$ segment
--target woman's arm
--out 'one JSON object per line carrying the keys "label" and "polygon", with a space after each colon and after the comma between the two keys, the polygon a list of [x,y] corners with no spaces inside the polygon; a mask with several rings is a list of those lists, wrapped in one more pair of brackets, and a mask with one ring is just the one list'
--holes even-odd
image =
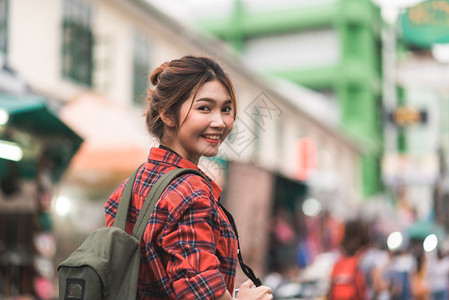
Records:
{"label": "woman's arm", "polygon": [[229,292],[226,289],[226,292],[221,296],[216,299],[218,300],[231,300],[233,299]]}
{"label": "woman's arm", "polygon": [[[254,288],[251,287],[255,286],[251,280],[247,280],[247,281],[243,283],[240,287],[238,295],[235,299],[244,300],[272,300],[273,296],[271,293],[271,288],[265,286],[261,286]],[[227,290],[223,295],[216,299],[218,300],[229,300],[234,299]]]}

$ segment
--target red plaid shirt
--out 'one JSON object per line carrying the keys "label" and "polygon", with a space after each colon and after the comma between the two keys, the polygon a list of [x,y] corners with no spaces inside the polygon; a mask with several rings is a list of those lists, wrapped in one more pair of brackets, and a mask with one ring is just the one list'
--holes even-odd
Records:
{"label": "red plaid shirt", "polygon": [[[237,241],[236,236],[226,216],[218,204],[222,189],[211,179],[212,193],[206,181],[198,175],[187,174],[176,178],[164,192],[152,213],[141,243],[141,262],[138,286],[138,299],[214,299],[222,295],[227,290],[232,294],[234,286],[237,258]],[[126,231],[131,233],[144,200],[155,181],[168,171],[175,168],[190,168],[199,169],[196,165],[172,152],[159,148],[151,148],[148,160],[139,171],[133,189],[133,196],[128,215]],[[124,182],[110,197],[105,206],[107,226],[112,226],[124,186]]]}

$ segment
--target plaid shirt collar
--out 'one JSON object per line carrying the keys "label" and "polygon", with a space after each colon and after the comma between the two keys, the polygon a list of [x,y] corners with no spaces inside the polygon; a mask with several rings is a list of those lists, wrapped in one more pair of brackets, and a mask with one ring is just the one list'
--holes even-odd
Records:
{"label": "plaid shirt collar", "polygon": [[193,163],[188,160],[183,158],[177,154],[173,152],[160,148],[156,147],[152,147],[149,154],[148,161],[149,162],[153,163],[157,162],[162,163],[169,164],[179,168],[189,168],[198,170],[205,174],[209,180],[211,184],[214,197],[219,202],[222,189],[213,180]]}

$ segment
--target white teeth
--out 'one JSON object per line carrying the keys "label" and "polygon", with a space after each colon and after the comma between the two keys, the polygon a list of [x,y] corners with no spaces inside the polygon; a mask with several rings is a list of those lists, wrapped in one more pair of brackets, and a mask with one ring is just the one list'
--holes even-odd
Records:
{"label": "white teeth", "polygon": [[220,135],[204,135],[202,136],[208,139],[217,140],[221,139],[220,138]]}

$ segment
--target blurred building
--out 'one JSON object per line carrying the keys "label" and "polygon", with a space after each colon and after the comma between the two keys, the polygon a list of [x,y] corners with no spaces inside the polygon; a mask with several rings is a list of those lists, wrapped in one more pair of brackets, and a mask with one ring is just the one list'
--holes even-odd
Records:
{"label": "blurred building", "polygon": [[216,36],[231,45],[255,70],[269,78],[280,77],[302,86],[315,90],[327,96],[327,119],[335,109],[339,112],[338,125],[339,131],[351,139],[364,150],[360,166],[359,173],[362,183],[364,198],[379,194],[382,190],[381,176],[379,167],[382,154],[381,67],[381,20],[378,8],[368,0],[334,0],[270,1],[236,0],[234,1],[219,1],[213,4],[199,1],[192,1],[192,11],[200,28]]}
{"label": "blurred building", "polygon": [[[146,156],[149,148],[157,143],[145,131],[143,114],[148,73],[164,61],[188,54],[211,56],[221,62],[234,82],[239,103],[239,114],[232,132],[216,159],[202,159],[200,166],[225,188],[224,201],[234,215],[241,230],[242,248],[246,258],[259,274],[266,271],[264,262],[270,243],[269,227],[274,209],[288,209],[296,215],[307,196],[313,196],[322,201],[324,208],[343,216],[355,213],[364,196],[365,179],[360,174],[361,166],[374,159],[369,141],[364,148],[339,131],[338,111],[332,103],[334,97],[329,88],[332,84],[323,84],[321,91],[328,90],[327,96],[287,81],[262,78],[254,69],[249,57],[242,57],[218,40],[191,30],[187,24],[179,23],[143,0],[124,1],[112,0],[85,1],[81,0],[37,1],[0,0],[0,50],[9,66],[15,69],[36,92],[60,101],[59,116],[85,140],[60,183],[54,188],[51,204],[57,247],[51,270],[79,245],[88,232],[104,224],[103,206],[108,196]],[[46,285],[36,281],[36,275],[11,275],[5,271],[6,280],[2,280],[0,294],[13,295],[30,292]],[[363,98],[358,118],[370,120],[363,130],[374,130],[374,120],[363,113],[371,110],[374,93],[365,91],[365,81],[358,86],[358,76],[365,76],[356,68],[358,74],[345,73],[355,81],[355,86],[342,84],[344,92],[353,91]],[[8,232],[19,230],[16,224],[9,222],[2,238],[4,244],[8,242]],[[52,278],[55,273],[40,273],[37,277]],[[56,287],[47,285],[47,290]],[[329,72],[340,73],[338,69]]]}
{"label": "blurred building", "polygon": [[[329,114],[336,108],[339,113],[339,130],[363,149],[359,173],[362,183],[364,198],[376,199],[375,195],[394,204],[399,214],[399,220],[404,226],[420,220],[449,225],[448,204],[448,139],[447,100],[448,26],[447,1],[318,0],[281,1],[224,0],[210,4],[200,1],[188,1],[198,30],[208,32],[234,48],[250,65],[253,69],[269,78],[280,77],[322,93],[327,96]],[[374,206],[370,202],[365,208],[370,211]],[[381,212],[385,205],[381,204],[377,211]],[[313,188],[313,181],[308,185]]]}
{"label": "blurred building", "polygon": [[36,297],[46,299],[53,294],[51,280],[56,272],[52,261],[56,251],[56,246],[51,215],[51,201],[55,187],[61,180],[72,158],[82,142],[81,138],[57,116],[58,101],[34,90],[15,68],[10,66],[7,58],[10,50],[8,42],[9,6],[8,1],[0,1],[0,299],[32,299]]}
{"label": "blurred building", "polygon": [[385,132],[384,178],[386,184],[400,195],[400,205],[411,212],[415,220],[440,225],[449,228],[448,201],[448,160],[449,156],[448,139],[448,124],[447,111],[449,102],[447,85],[448,71],[449,14],[447,13],[448,1],[415,1],[415,5],[408,7],[396,7],[396,12],[390,7],[384,7],[385,21],[383,39],[387,46],[395,51],[386,54],[385,94],[384,107],[390,118],[387,125],[390,130]]}

